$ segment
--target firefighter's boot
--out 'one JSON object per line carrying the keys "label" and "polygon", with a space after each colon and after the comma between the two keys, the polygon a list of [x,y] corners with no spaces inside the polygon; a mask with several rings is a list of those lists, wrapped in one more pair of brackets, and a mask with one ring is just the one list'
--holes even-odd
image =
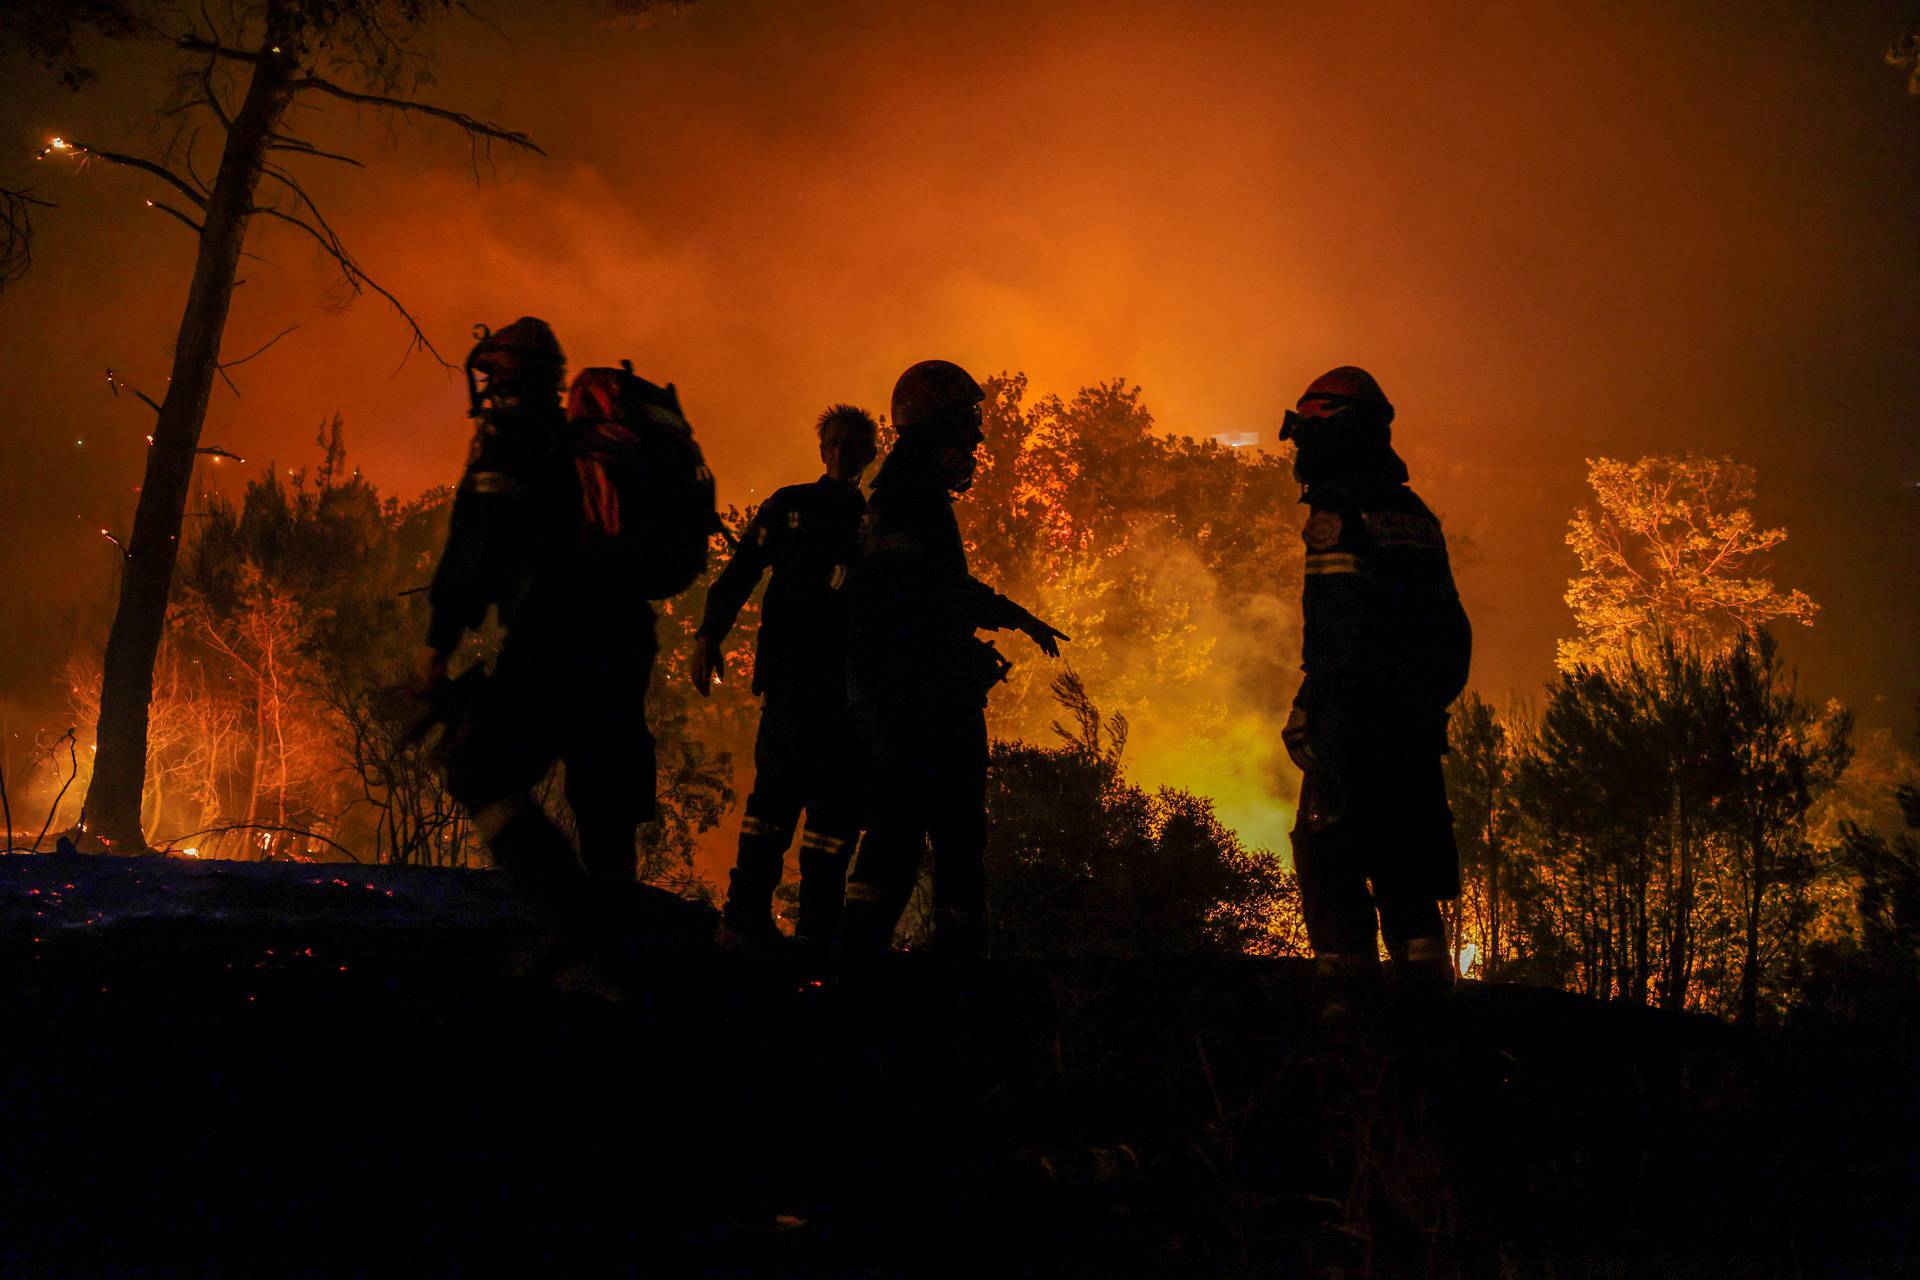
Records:
{"label": "firefighter's boot", "polygon": [[793,823],[782,824],[750,814],[743,819],[736,860],[714,942],[723,949],[742,954],[764,957],[776,952],[784,940],[772,918],[772,899],[782,876],[786,849],[793,833]]}
{"label": "firefighter's boot", "polygon": [[846,894],[846,878],[856,838],[831,836],[809,829],[803,831],[799,859],[800,874],[796,936],[809,966],[823,973],[830,967],[833,943],[840,929]]}

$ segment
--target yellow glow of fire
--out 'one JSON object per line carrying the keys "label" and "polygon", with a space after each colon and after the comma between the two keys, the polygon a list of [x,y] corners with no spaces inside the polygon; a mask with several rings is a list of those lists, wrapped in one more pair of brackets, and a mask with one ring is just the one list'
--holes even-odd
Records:
{"label": "yellow glow of fire", "polygon": [[1456,955],[1457,971],[1461,977],[1470,977],[1480,957],[1476,944],[1468,943],[1460,946]]}

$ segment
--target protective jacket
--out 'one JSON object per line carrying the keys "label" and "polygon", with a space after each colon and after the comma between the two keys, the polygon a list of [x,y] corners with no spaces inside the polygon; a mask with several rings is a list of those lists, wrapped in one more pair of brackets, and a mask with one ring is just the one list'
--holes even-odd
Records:
{"label": "protective jacket", "polygon": [[431,619],[426,642],[435,649],[451,652],[466,629],[479,629],[490,605],[496,608],[502,624],[511,629],[534,586],[538,569],[556,546],[556,535],[567,523],[571,476],[565,453],[567,426],[563,410],[556,401],[491,409],[481,416],[455,496],[447,542],[429,590]]}
{"label": "protective jacket", "polygon": [[709,589],[699,633],[718,645],[730,631],[742,607],[768,568],[773,575],[763,600],[752,687],[756,694],[826,685],[844,696],[848,618],[847,581],[858,552],[859,530],[867,506],[857,485],[823,476],[816,482],[777,489],[759,508],[728,563]]}
{"label": "protective jacket", "polygon": [[[633,583],[612,580],[597,562],[581,555],[581,488],[571,457],[568,423],[557,402],[490,409],[483,413],[456,496],[446,546],[431,586],[429,644],[446,653],[494,607],[507,634],[474,706],[444,747],[448,789],[483,827],[495,863],[570,912],[578,909],[579,874],[607,884],[630,884],[635,874],[635,829],[654,814],[655,743],[646,723],[646,695],[657,646],[650,603]],[[556,759],[565,763],[566,793],[578,831],[580,857],[529,797]]]}
{"label": "protective jacket", "polygon": [[853,696],[894,707],[921,706],[929,710],[982,707],[991,682],[991,655],[973,633],[1016,626],[1027,616],[1021,608],[971,575],[951,496],[930,455],[903,442],[890,453],[875,480],[861,539],[861,560],[854,578],[849,650]]}
{"label": "protective jacket", "polygon": [[1406,483],[1405,466],[1389,453],[1390,465],[1366,478],[1310,485],[1303,498],[1312,509],[1303,533],[1307,545],[1303,597],[1303,682],[1294,703],[1303,716],[1311,755],[1334,778],[1347,780],[1357,749],[1379,747],[1437,755],[1445,750],[1445,709],[1465,686],[1471,651],[1471,628],[1455,587],[1440,522]]}

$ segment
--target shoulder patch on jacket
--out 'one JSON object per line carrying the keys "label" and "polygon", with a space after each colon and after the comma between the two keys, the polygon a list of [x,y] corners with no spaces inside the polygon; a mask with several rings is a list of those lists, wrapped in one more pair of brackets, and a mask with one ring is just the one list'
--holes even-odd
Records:
{"label": "shoulder patch on jacket", "polygon": [[1332,548],[1339,540],[1344,527],[1340,517],[1332,511],[1323,509],[1313,513],[1303,529],[1303,536],[1309,550],[1317,552]]}

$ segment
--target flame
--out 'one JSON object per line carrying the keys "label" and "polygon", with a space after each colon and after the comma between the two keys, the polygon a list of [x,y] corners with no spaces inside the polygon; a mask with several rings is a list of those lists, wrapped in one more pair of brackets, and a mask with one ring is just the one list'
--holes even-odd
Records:
{"label": "flame", "polygon": [[1479,958],[1479,950],[1475,944],[1469,943],[1460,946],[1456,954],[1456,971],[1463,978],[1471,976]]}

